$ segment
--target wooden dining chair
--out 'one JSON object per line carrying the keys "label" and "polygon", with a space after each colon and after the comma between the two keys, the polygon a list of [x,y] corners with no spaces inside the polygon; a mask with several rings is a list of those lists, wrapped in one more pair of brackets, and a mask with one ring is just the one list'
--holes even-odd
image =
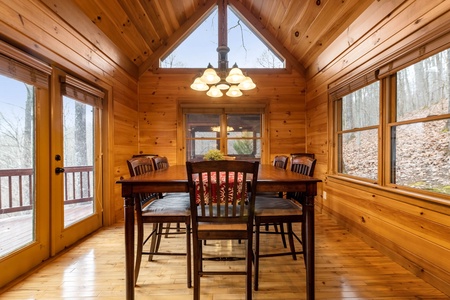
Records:
{"label": "wooden dining chair", "polygon": [[[305,232],[302,205],[304,202],[304,194],[300,192],[288,192],[286,198],[257,196],[255,204],[255,270],[254,289],[258,291],[259,281],[259,261],[261,257],[269,257],[287,255],[291,255],[296,261],[296,254],[303,254],[305,259],[305,249],[302,242],[304,239]],[[285,222],[287,225],[287,232],[290,252],[284,252],[260,254],[260,226],[266,223],[271,223],[280,224],[281,228]],[[297,156],[292,159],[291,164],[291,171],[312,177],[316,160],[310,157],[304,156]],[[292,223],[302,223],[301,240],[293,230]],[[294,238],[302,245],[302,251],[295,251]]]}
{"label": "wooden dining chair", "polygon": [[[186,256],[187,282],[187,286],[191,288],[191,253],[190,230],[190,208],[189,197],[180,197],[182,198],[171,197],[159,198],[158,194],[139,194],[139,200],[135,204],[137,231],[137,244],[135,270],[134,280],[136,284],[139,274],[142,255],[149,255],[149,261],[152,261],[154,255],[182,255]],[[179,223],[181,222],[185,224],[186,246],[186,252],[182,253],[169,251],[165,252],[158,251],[160,245],[163,223]],[[151,157],[135,157],[127,160],[128,166],[131,176],[135,176],[154,171],[154,163]],[[152,230],[144,241],[144,223],[154,224]],[[143,251],[143,246],[151,239],[150,251],[146,252]]]}
{"label": "wooden dining chair", "polygon": [[[289,159],[289,157],[285,155],[278,155],[274,157],[273,163],[272,163],[274,167],[282,169],[286,169],[288,165]],[[262,192],[257,193],[257,195],[272,196],[283,197],[283,192],[279,192],[275,193],[271,192],[267,193],[267,192]]]}
{"label": "wooden dining chair", "polygon": [[[265,227],[265,233],[272,234],[272,233],[276,234],[280,234],[281,236],[284,247],[286,248],[286,242],[284,232],[284,228],[282,225],[274,223],[272,224],[267,223],[262,225],[266,226]],[[275,168],[286,169],[288,165],[289,159],[289,157],[285,155],[279,155],[275,156],[273,161],[273,165]],[[283,197],[283,192],[281,191],[277,193],[268,192],[258,193],[257,192],[257,196],[272,197]],[[274,231],[270,231],[269,228],[270,225],[272,225]]]}
{"label": "wooden dining chair", "polygon": [[[198,300],[200,296],[200,277],[208,275],[246,275],[246,299],[250,300],[252,296],[252,257],[253,223],[255,199],[259,162],[222,160],[215,161],[186,162],[191,208],[194,266],[194,288],[193,299]],[[239,240],[246,241],[246,271],[237,271],[220,269],[213,271],[203,271],[203,259],[202,242],[207,240]]]}
{"label": "wooden dining chair", "polygon": [[[155,169],[156,170],[163,170],[169,168],[169,165],[168,158],[164,156],[155,156],[153,157],[152,157]],[[160,193],[159,196],[161,198],[181,199],[181,201],[185,202],[189,202],[189,197],[188,193]],[[167,223],[166,225],[161,227],[160,229],[166,229],[165,233],[166,237],[167,237],[172,227],[171,223]],[[180,229],[180,223],[176,223],[176,229],[179,233]],[[158,238],[158,246],[159,244],[160,238],[159,240]]]}
{"label": "wooden dining chair", "polygon": [[[277,168],[286,169],[288,165],[289,159],[289,157],[285,155],[277,155],[276,157],[275,155],[273,162],[273,166]],[[278,194],[279,197],[283,197],[283,192],[280,191]]]}
{"label": "wooden dining chair", "polygon": [[[295,157],[304,157],[304,156],[313,158],[314,159],[316,158],[314,153],[301,152],[297,152],[295,153],[291,153],[290,155],[290,159],[291,163],[292,161]],[[312,174],[314,171],[315,170],[312,170]],[[291,167],[290,165],[289,168]]]}

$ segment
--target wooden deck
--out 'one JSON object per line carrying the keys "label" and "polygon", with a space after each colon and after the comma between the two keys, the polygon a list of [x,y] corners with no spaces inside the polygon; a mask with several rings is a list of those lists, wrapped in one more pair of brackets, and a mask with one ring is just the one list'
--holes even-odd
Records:
{"label": "wooden deck", "polygon": [[[34,240],[33,233],[34,220],[30,210],[27,212],[21,212],[12,217],[6,217],[0,218],[0,257],[2,257],[18,248],[28,244]],[[71,204],[65,206],[65,224],[71,224],[80,219],[92,213],[92,202],[83,202],[81,203]]]}
{"label": "wooden deck", "polygon": [[[397,299],[450,299],[450,298],[415,276],[363,242],[338,225],[325,214],[316,213],[316,299],[353,299],[390,300]],[[125,299],[124,262],[124,232],[123,223],[113,226],[101,229],[34,271],[4,290],[0,295],[0,299]],[[185,257],[157,256],[154,261],[148,262],[144,256],[136,290],[136,299],[171,300],[192,299],[192,289],[186,288]],[[302,258],[295,262],[290,256],[261,258],[260,290],[253,293],[255,300],[305,299],[305,272]],[[239,276],[204,276],[201,280],[201,298],[207,300],[244,299],[244,279]],[[243,250],[243,246],[236,243],[219,242],[206,245],[205,252],[215,256],[229,253],[238,254]],[[163,239],[162,247],[168,247],[176,251],[182,251],[185,244],[182,234]],[[281,247],[280,237],[273,235],[263,235],[262,251],[266,252]],[[223,268],[238,268],[243,261],[206,261],[205,268],[218,264]]]}

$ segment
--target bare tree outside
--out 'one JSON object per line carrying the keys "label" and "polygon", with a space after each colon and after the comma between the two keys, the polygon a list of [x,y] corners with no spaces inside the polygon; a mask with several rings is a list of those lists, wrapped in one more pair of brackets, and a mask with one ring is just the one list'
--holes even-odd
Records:
{"label": "bare tree outside", "polygon": [[262,53],[260,57],[257,58],[257,61],[260,66],[264,68],[282,68],[284,67],[283,64],[277,56],[272,53],[274,52],[272,52],[267,49]]}
{"label": "bare tree outside", "polygon": [[[34,240],[34,205],[35,201],[34,184],[34,149],[35,135],[34,112],[35,102],[34,87],[18,80],[1,75],[0,76],[0,117],[0,228],[6,228],[4,224],[11,226],[10,219],[22,219],[20,226],[13,231],[3,230],[0,236],[0,258],[11,252],[28,244]],[[12,237],[8,232],[13,232],[21,238]]]}
{"label": "bare tree outside", "polygon": [[[390,182],[397,185],[439,193],[450,194],[450,132],[449,127],[450,119],[448,115],[450,111],[450,48],[396,72],[396,98],[388,98],[392,102],[391,106],[395,112],[387,122],[390,136]],[[340,172],[354,176],[378,180],[378,157],[380,149],[377,143],[378,137],[380,108],[379,84],[372,84],[345,96],[338,104],[342,105],[341,130],[338,134],[340,143],[339,154]]]}
{"label": "bare tree outside", "polygon": [[[280,57],[272,50],[270,45],[265,44],[261,38],[247,26],[245,20],[241,19],[228,7],[227,15],[228,33],[227,45],[230,49],[228,56],[229,65],[231,66],[236,62],[240,69],[251,68],[284,68],[284,58]],[[166,57],[162,60],[160,66],[163,68],[205,68],[210,62],[214,67],[217,63],[218,59],[217,49],[218,45],[218,17],[217,10],[214,10],[191,34]]]}
{"label": "bare tree outside", "polygon": [[186,65],[181,61],[177,60],[177,55],[172,53],[163,60],[161,62],[161,67],[166,68],[182,68]]}

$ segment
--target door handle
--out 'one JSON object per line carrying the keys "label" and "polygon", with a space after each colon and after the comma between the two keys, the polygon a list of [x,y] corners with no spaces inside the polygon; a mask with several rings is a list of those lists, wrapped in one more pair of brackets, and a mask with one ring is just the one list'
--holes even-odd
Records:
{"label": "door handle", "polygon": [[58,174],[63,173],[65,171],[64,168],[58,167],[55,168],[55,173]]}

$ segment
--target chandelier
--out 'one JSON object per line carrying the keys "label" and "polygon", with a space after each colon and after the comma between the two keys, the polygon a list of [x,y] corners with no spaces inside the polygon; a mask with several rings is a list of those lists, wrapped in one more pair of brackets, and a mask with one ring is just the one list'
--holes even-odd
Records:
{"label": "chandelier", "polygon": [[255,88],[256,86],[252,79],[244,74],[235,63],[227,75],[228,67],[228,63],[227,56],[230,49],[227,46],[227,18],[226,1],[224,0],[218,2],[218,10],[219,32],[218,37],[219,41],[219,45],[217,49],[218,55],[218,73],[210,63],[202,75],[196,78],[190,87],[194,90],[199,91],[207,91],[207,95],[211,97],[219,97],[223,96],[223,91],[230,97],[239,97],[243,95],[242,90],[250,90]]}

